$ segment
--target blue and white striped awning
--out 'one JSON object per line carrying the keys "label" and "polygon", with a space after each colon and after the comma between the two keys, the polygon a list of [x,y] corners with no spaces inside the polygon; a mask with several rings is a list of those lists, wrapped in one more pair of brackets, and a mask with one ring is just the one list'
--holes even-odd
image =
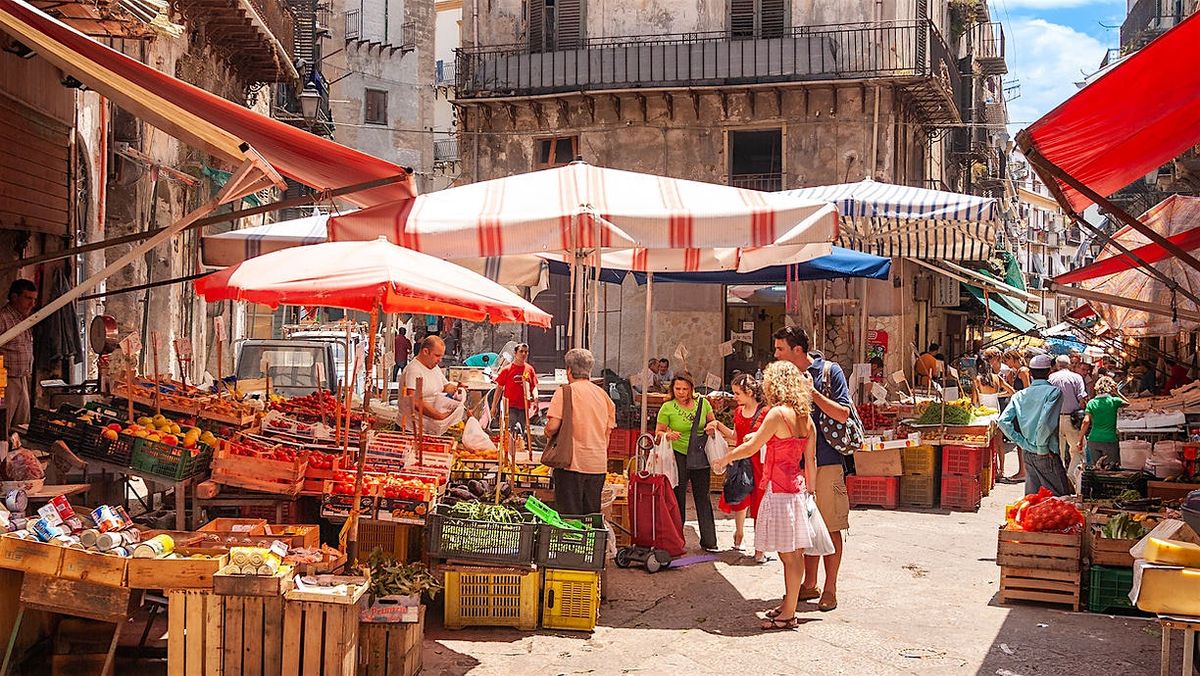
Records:
{"label": "blue and white striped awning", "polygon": [[787,195],[834,203],[839,209],[841,230],[837,245],[880,256],[964,261],[985,259],[991,256],[999,227],[1000,214],[996,199],[878,182],[868,179],[857,183],[841,184],[784,191]]}

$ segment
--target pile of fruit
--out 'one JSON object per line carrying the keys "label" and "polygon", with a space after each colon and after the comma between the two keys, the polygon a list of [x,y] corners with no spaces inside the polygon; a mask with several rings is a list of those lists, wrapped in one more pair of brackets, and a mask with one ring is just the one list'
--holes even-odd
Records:
{"label": "pile of fruit", "polygon": [[621,485],[627,485],[627,477],[623,474],[610,473],[606,474],[606,484]]}
{"label": "pile of fruit", "polygon": [[464,460],[487,460],[496,461],[499,457],[499,451],[495,449],[485,450],[472,450],[464,447],[457,450],[455,455],[457,459]]}
{"label": "pile of fruit", "polygon": [[341,454],[328,453],[313,450],[309,452],[308,459],[308,467],[312,469],[323,470],[333,470]]}
{"label": "pile of fruit", "polygon": [[1053,496],[1049,490],[1042,486],[1037,493],[1027,495],[1016,502],[1006,507],[1006,518],[1009,529],[1036,532],[1071,533],[1080,531],[1085,523],[1084,515],[1074,504]]}
{"label": "pile of fruit", "polygon": [[303,456],[303,452],[298,454],[295,450],[283,445],[272,445],[246,437],[241,437],[227,443],[226,447],[231,455],[292,463]]}
{"label": "pile of fruit", "polygon": [[211,433],[190,425],[182,425],[160,414],[152,417],[145,416],[138,418],[136,422],[123,427],[117,423],[111,423],[100,433],[103,438],[116,441],[121,434],[163,443],[169,446],[181,446],[185,448],[194,448],[201,445],[211,447],[217,445],[217,438]]}
{"label": "pile of fruit", "polygon": [[867,402],[858,404],[856,408],[859,418],[866,430],[876,430],[890,428],[894,422],[894,418],[881,412],[878,406],[873,403]]}
{"label": "pile of fruit", "polygon": [[[408,500],[429,501],[436,495],[439,485],[437,477],[411,474],[386,474],[364,473],[363,478],[363,487],[362,491],[364,495],[377,495],[381,497]],[[331,490],[333,495],[345,495],[352,496],[354,492],[355,473],[347,471],[336,471]]]}
{"label": "pile of fruit", "polygon": [[[319,390],[303,396],[272,402],[270,408],[289,414],[315,420],[334,420],[344,415],[345,410],[344,406],[330,391]],[[362,411],[351,410],[350,415],[352,420],[362,421]]]}

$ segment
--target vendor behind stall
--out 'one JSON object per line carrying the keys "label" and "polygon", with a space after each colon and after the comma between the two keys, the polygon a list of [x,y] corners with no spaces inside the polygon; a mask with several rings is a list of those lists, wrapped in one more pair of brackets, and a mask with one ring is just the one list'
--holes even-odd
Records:
{"label": "vendor behind stall", "polygon": [[[31,332],[28,328],[0,348],[0,353],[3,357],[3,365],[7,372],[7,385],[4,398],[7,416],[7,429],[11,430],[13,426],[29,423],[30,403],[29,397],[33,358],[33,341]],[[36,285],[28,279],[17,279],[10,285],[7,304],[0,308],[0,334],[4,333],[21,323],[29,316],[37,302],[38,293]]]}
{"label": "vendor behind stall", "polygon": [[444,341],[440,337],[431,335],[424,338],[421,342],[417,356],[403,369],[402,380],[405,394],[410,395],[416,391],[418,379],[422,380],[422,389],[421,398],[416,401],[417,412],[423,415],[424,433],[435,436],[443,434],[454,424],[462,420],[464,411],[462,402],[445,396],[455,393],[464,386],[460,383],[449,383],[440,367],[440,363],[445,354],[446,348]]}

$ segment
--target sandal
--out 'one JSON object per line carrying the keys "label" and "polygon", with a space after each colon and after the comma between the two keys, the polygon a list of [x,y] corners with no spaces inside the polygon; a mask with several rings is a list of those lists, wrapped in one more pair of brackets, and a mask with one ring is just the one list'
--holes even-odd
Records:
{"label": "sandal", "polygon": [[798,617],[792,616],[786,620],[782,620],[775,618],[765,620],[760,626],[761,631],[792,630],[797,629],[800,623]]}
{"label": "sandal", "polygon": [[802,587],[799,592],[798,600],[805,601],[817,599],[821,597],[822,593],[819,588],[815,587],[808,589]]}
{"label": "sandal", "polygon": [[832,596],[827,599],[823,595],[818,605],[818,610],[822,612],[827,612],[835,610],[838,606],[836,596]]}

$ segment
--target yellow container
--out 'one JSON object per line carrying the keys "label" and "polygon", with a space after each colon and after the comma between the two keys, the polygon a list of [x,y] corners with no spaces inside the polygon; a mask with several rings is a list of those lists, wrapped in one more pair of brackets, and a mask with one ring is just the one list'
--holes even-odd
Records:
{"label": "yellow container", "polygon": [[582,571],[545,569],[544,574],[542,616],[542,627],[549,629],[592,631],[597,623],[601,598],[600,589],[600,573],[596,571]]}
{"label": "yellow container", "polygon": [[503,626],[526,630],[537,629],[539,610],[540,574],[535,570],[528,571],[506,568],[457,567],[445,572],[444,626],[449,629],[459,629],[471,626]]}

